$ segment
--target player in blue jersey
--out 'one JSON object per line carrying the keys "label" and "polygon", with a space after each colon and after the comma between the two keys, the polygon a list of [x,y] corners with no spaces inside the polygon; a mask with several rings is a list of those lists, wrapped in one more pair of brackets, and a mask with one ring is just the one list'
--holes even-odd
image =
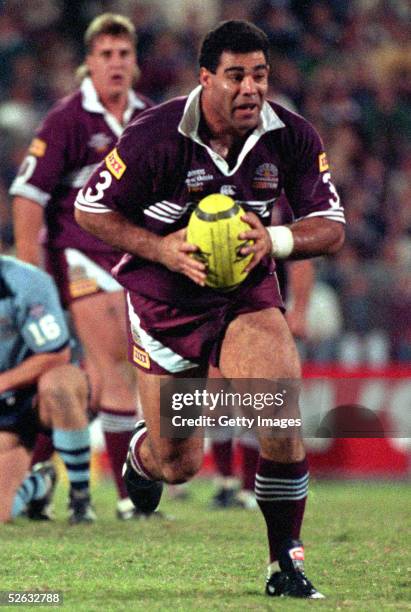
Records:
{"label": "player in blue jersey", "polygon": [[91,504],[89,488],[90,466],[90,439],[87,415],[88,387],[86,378],[79,368],[70,363],[69,334],[55,285],[49,275],[37,268],[11,257],[0,255],[0,500],[0,522],[4,522],[28,510],[40,514],[47,502],[54,484],[54,473],[48,468],[35,469],[25,480],[37,432],[44,431],[50,432],[54,445],[65,465],[70,485],[69,523],[92,522],[96,518]]}
{"label": "player in blue jersey", "polygon": [[[336,253],[344,243],[344,215],[338,194],[333,186],[323,144],[315,128],[300,116],[267,99],[269,68],[269,41],[262,31],[246,21],[227,21],[205,36],[200,53],[199,86],[187,97],[175,99],[145,112],[127,128],[117,145],[86,183],[76,200],[76,218],[80,225],[107,243],[127,253],[115,270],[116,279],[126,288],[129,320],[130,356],[138,369],[138,383],[145,421],[137,429],[131,441],[124,476],[131,499],[141,511],[150,512],[159,504],[163,482],[180,483],[190,479],[202,466],[204,445],[199,434],[176,440],[176,431],[164,436],[160,428],[160,390],[176,387],[179,378],[196,378],[211,365],[218,367],[225,380],[245,379],[249,386],[260,384],[275,387],[279,379],[293,381],[298,388],[301,370],[297,349],[285,319],[275,271],[275,259],[304,259]],[[300,430],[290,426],[286,435],[276,436],[273,431],[259,433],[260,453],[256,477],[256,499],[266,522],[270,556],[267,596],[291,596],[314,599],[323,598],[304,574],[304,553],[300,534],[309,482],[308,465]],[[245,281],[233,291],[224,293],[206,286],[207,272],[203,263],[190,256],[198,247],[187,242],[187,225],[192,209],[201,198],[214,193],[228,193],[247,210],[243,218],[251,228],[238,236],[253,243],[240,249],[242,255],[254,254]],[[293,212],[294,222],[276,227],[270,225],[271,210],[284,191]],[[298,414],[297,394],[291,387],[286,399],[290,415]]]}

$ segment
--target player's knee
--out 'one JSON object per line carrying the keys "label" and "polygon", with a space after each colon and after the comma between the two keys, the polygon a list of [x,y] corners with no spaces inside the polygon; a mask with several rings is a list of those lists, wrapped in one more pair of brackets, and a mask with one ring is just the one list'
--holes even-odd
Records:
{"label": "player's knee", "polygon": [[298,435],[293,437],[285,438],[262,438],[260,441],[262,455],[269,459],[274,461],[287,463],[290,462],[301,461],[305,456],[304,444],[302,440]]}
{"label": "player's knee", "polygon": [[45,375],[41,378],[38,384],[38,390],[40,405],[44,408],[50,416],[56,416],[64,414],[66,417],[73,412],[85,411],[87,404],[87,384],[85,376],[79,369],[74,366],[64,366],[60,368],[56,368]]}
{"label": "player's knee", "polygon": [[162,471],[164,480],[170,484],[181,484],[193,478],[200,469],[202,464],[202,458],[200,454],[193,455],[188,455],[177,457],[167,457],[162,459]]}

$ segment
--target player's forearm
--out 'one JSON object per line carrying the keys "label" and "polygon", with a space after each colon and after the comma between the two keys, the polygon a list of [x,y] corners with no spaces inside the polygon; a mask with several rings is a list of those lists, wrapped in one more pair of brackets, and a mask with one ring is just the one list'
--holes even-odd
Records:
{"label": "player's forearm", "polygon": [[310,296],[314,281],[314,268],[313,263],[309,260],[302,260],[300,261],[292,261],[288,263],[288,267],[287,269],[289,281],[290,292],[293,298],[293,310],[300,313],[305,313],[309,302]]}
{"label": "player's forearm", "polygon": [[0,393],[5,391],[12,390],[36,384],[41,376],[51,369],[69,362],[70,356],[70,349],[66,348],[61,351],[54,353],[47,353],[35,355],[29,357],[19,365],[7,371],[0,374]]}
{"label": "player's forearm", "polygon": [[345,228],[343,224],[338,222],[323,218],[316,217],[304,219],[289,226],[292,232],[293,242],[293,248],[289,259],[302,259],[329,254],[334,254],[338,252],[344,244]]}
{"label": "player's forearm", "polygon": [[41,249],[39,243],[39,235],[43,222],[43,210],[41,206],[33,201],[20,196],[16,196],[13,201],[13,223],[17,257],[22,260],[37,266],[41,265]]}
{"label": "player's forearm", "polygon": [[77,223],[87,231],[97,237],[104,242],[119,250],[153,261],[159,261],[159,250],[161,241],[161,237],[133,224],[120,214],[115,212],[97,214],[89,213],[76,209],[75,216]]}

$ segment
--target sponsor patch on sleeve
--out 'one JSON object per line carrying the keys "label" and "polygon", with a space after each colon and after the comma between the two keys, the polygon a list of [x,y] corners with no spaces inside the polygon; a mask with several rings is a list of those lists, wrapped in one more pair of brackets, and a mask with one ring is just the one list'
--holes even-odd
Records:
{"label": "sponsor patch on sleeve", "polygon": [[36,157],[43,157],[45,154],[47,148],[47,144],[45,141],[38,138],[34,138],[31,143],[29,149],[29,154],[33,155]]}
{"label": "sponsor patch on sleeve", "polygon": [[146,369],[150,369],[151,365],[150,360],[148,353],[139,347],[134,345],[133,348],[133,361],[142,367]]}
{"label": "sponsor patch on sleeve", "polygon": [[325,171],[329,169],[329,166],[326,154],[325,152],[324,152],[319,155],[319,171],[321,172]]}
{"label": "sponsor patch on sleeve", "polygon": [[120,157],[115,147],[105,158],[106,165],[108,169],[114,177],[118,180],[121,178],[125,171],[127,166]]}

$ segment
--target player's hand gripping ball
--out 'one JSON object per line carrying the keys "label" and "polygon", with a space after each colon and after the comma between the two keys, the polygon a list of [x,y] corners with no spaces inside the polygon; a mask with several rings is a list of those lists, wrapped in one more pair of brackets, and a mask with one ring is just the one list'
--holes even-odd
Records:
{"label": "player's hand gripping ball", "polygon": [[252,258],[253,254],[243,256],[240,252],[241,248],[247,245],[248,241],[239,239],[239,233],[250,229],[249,225],[240,218],[245,214],[243,208],[231,198],[222,194],[211,194],[200,201],[192,213],[187,228],[187,241],[200,249],[192,255],[207,265],[207,272],[206,285],[213,288],[226,291],[234,290],[246,278],[247,274],[244,269]]}

